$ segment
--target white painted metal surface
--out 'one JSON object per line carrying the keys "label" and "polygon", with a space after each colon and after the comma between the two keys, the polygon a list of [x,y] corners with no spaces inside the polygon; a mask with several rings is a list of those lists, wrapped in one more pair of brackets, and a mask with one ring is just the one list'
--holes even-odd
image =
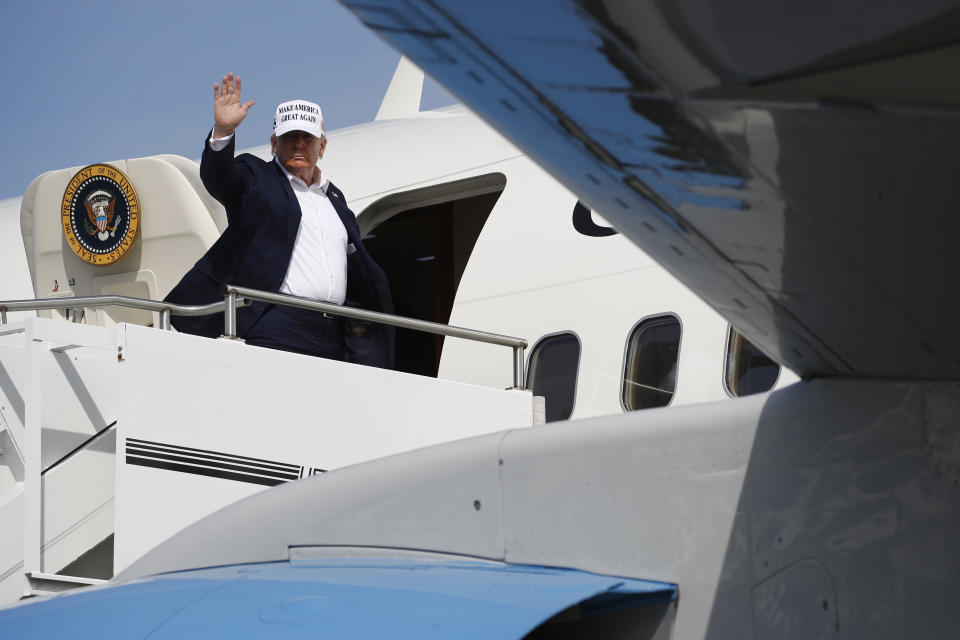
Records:
{"label": "white painted metal surface", "polygon": [[424,73],[406,58],[402,57],[375,117],[375,121],[393,119],[415,117],[419,112],[422,92]]}
{"label": "white painted metal surface", "polygon": [[[113,532],[114,457],[113,434],[106,428],[116,420],[116,336],[112,329],[84,326],[34,317],[4,326],[0,340],[0,412],[5,429],[0,459],[4,473],[0,490],[0,596],[6,602],[30,591],[26,573],[56,573]],[[91,440],[98,432],[104,435]]]}
{"label": "white painted metal surface", "polygon": [[[437,443],[498,430],[504,426],[523,427],[533,424],[531,393],[494,389],[286,353],[225,340],[216,341],[127,325],[122,334],[123,360],[118,364],[120,405],[117,437],[122,451],[131,438],[301,466],[306,476],[310,469],[327,470]],[[117,532],[114,566],[119,570],[181,528],[224,505],[263,489],[262,485],[133,465],[117,456]],[[169,389],[170,402],[156,403],[156,389]],[[280,375],[264,376],[265,371],[284,372]]]}
{"label": "white painted metal surface", "polygon": [[[300,467],[300,476],[432,444],[496,430],[533,425],[533,398],[528,391],[495,389],[347,364],[250,346],[231,340],[212,340],[128,324],[105,328],[34,317],[4,326],[0,346],[0,370],[5,374],[0,394],[4,411],[3,450],[4,485],[0,488],[0,600],[9,601],[30,590],[27,575],[57,573],[113,533],[114,567],[119,569],[184,526],[240,498],[264,489],[266,485],[176,469],[129,464],[130,440],[210,452],[221,459],[239,456]],[[50,579],[31,580],[49,587]],[[229,459],[218,468],[231,468]]]}
{"label": "white painted metal surface", "polygon": [[[4,271],[0,279],[0,300],[31,298],[34,296],[23,242],[21,234],[19,216],[22,198],[0,200],[0,254]],[[7,319],[12,321],[37,314],[29,312],[10,312]]]}
{"label": "white painted metal surface", "polygon": [[[157,299],[163,298],[200,256],[219,237],[218,218],[223,218],[222,207],[199,190],[196,165],[185,159],[159,156],[111,162],[129,177],[139,196],[143,213],[138,240],[129,254],[116,263],[104,266],[87,264],[64,248],[59,214],[60,202],[67,184],[80,167],[47,172],[35,179],[28,188],[22,204],[21,224],[35,297],[61,297],[114,294]],[[107,326],[123,321],[157,325],[159,318],[149,312],[126,309],[89,310],[91,324]],[[41,312],[45,317],[64,316],[58,312]]]}
{"label": "white painted metal surface", "polygon": [[845,628],[876,638],[939,637],[958,586],[959,547],[953,542],[960,519],[960,451],[953,422],[958,410],[956,384],[820,380],[745,399],[568,422],[534,429],[515,430],[402,454],[254,496],[190,527],[134,564],[120,579],[193,567],[288,559],[293,547],[337,545],[427,550],[679,583],[680,597],[672,638],[735,637],[799,638],[842,637]]}

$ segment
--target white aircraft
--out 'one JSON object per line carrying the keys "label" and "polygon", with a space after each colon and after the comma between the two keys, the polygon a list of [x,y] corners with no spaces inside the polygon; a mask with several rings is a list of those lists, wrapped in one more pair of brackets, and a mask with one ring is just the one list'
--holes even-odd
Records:
{"label": "white aircraft", "polygon": [[[422,72],[402,60],[375,122],[332,132],[322,167],[350,199],[371,253],[390,275],[399,315],[529,339],[531,346],[526,383],[534,395],[545,397],[545,410],[524,390],[507,390],[511,360],[502,346],[401,330],[398,336],[398,374],[144,328],[165,324],[159,311],[68,300],[86,296],[126,296],[159,301],[226,226],[225,213],[200,184],[196,162],[172,155],[49,171],[33,181],[23,198],[0,202],[0,240],[5,258],[0,300],[67,299],[64,309],[7,312],[0,345],[0,602],[106,580],[174,533],[220,507],[287,480],[449,440],[538,423],[721,400],[783,387],[799,379],[767,358],[693,294],[495,131],[461,106],[419,113]],[[134,186],[141,214],[139,237],[124,259],[104,265],[85,262],[72,249],[63,228],[64,199],[88,173],[97,176],[116,170]],[[324,403],[324,425],[317,425],[317,403]],[[249,150],[266,159],[268,145]],[[241,142],[256,133],[240,130]]]}
{"label": "white aircraft", "polygon": [[[952,637],[960,576],[960,419],[960,356],[950,284],[956,275],[953,177],[960,134],[956,3],[764,3],[693,1],[677,3],[554,2],[458,3],[441,0],[366,0],[346,5],[527,153],[772,355],[802,375],[805,381],[751,398],[582,419],[539,428],[515,429],[369,462],[263,492],[196,523],[125,569],[113,586],[5,611],[0,623],[24,635],[59,624],[90,627],[93,610],[105,636],[191,637],[211,633],[282,636],[312,632],[357,636],[740,638],[865,638]],[[135,603],[140,620],[120,616]]]}

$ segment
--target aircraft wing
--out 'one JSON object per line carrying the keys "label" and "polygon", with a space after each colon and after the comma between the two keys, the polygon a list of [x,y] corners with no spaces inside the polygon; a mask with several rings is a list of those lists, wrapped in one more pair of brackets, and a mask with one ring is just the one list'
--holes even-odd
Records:
{"label": "aircraft wing", "polygon": [[507,136],[725,316],[768,354],[803,375],[936,378],[960,377],[960,333],[953,328],[960,302],[951,290],[960,270],[954,245],[960,230],[953,190],[958,165],[955,148],[960,140],[960,9],[956,0],[908,3],[711,0],[624,2],[593,0],[464,3],[447,0],[342,0],[358,17]]}
{"label": "aircraft wing", "polygon": [[[369,637],[410,638],[520,638],[573,606],[568,619],[585,620],[676,600],[677,585],[598,575],[574,570],[500,563],[466,558],[393,552],[401,557],[353,557],[312,559],[301,557],[282,562],[220,567],[164,574],[106,588],[85,590],[0,611],[0,624],[9,636],[24,639],[74,638],[79,628],[86,637],[137,639],[220,637],[240,638]],[[570,625],[567,618],[556,623]]]}

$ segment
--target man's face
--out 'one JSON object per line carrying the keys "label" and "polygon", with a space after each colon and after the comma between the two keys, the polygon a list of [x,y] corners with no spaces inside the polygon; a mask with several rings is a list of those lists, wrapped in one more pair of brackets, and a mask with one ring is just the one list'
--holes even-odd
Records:
{"label": "man's face", "polygon": [[279,137],[271,136],[271,144],[274,152],[282,164],[292,173],[296,174],[300,172],[312,171],[317,162],[323,155],[325,148],[326,140],[302,131],[291,131]]}

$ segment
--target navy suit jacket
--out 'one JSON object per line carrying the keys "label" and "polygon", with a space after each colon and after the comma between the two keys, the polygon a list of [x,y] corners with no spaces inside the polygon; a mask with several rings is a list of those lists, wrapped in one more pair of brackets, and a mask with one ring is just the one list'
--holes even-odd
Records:
{"label": "navy suit jacket", "polygon": [[[203,185],[226,209],[228,225],[222,235],[167,296],[165,300],[180,304],[205,304],[223,299],[222,285],[230,284],[274,292],[278,291],[286,274],[301,219],[301,210],[288,178],[276,161],[268,162],[249,154],[234,157],[234,138],[222,151],[213,151],[205,141],[200,170]],[[326,191],[347,232],[348,242],[356,249],[347,258],[347,305],[392,314],[393,307],[389,284],[384,272],[373,260],[363,245],[355,216],[347,206],[342,193],[330,182]],[[393,368],[393,327],[345,318],[346,361],[388,368]],[[223,334],[222,314],[199,317],[173,316],[172,323],[180,332],[215,337]],[[256,301],[250,307],[238,309],[237,320],[238,335],[241,339],[270,306]]]}

